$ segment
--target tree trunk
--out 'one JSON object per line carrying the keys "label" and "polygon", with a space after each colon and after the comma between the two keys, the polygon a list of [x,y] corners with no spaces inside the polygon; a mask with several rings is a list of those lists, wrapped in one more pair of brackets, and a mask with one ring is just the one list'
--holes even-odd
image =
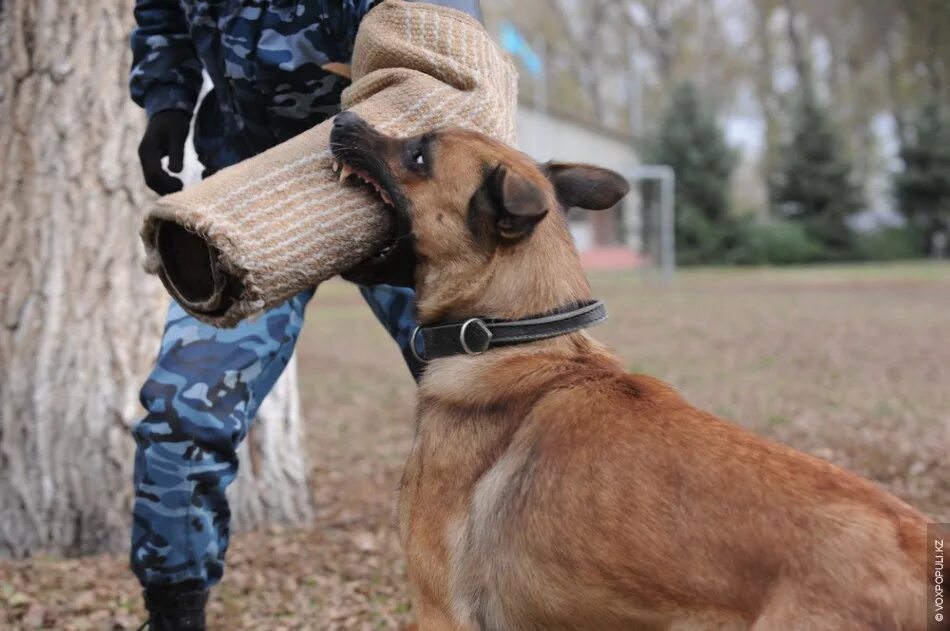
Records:
{"label": "tree trunk", "polygon": [[815,87],[812,80],[806,45],[801,34],[798,29],[797,20],[798,15],[796,11],[792,0],[784,0],[787,17],[786,25],[789,39],[791,46],[793,62],[799,83],[799,87],[803,95],[810,95]]}
{"label": "tree trunk", "polygon": [[780,95],[776,92],[773,81],[775,69],[772,35],[769,24],[775,7],[773,2],[753,2],[751,8],[754,19],[752,32],[758,48],[758,57],[754,72],[754,82],[756,94],[765,124],[764,147],[760,171],[769,215],[776,214],[771,202],[773,176],[777,167],[781,141],[781,106]]}
{"label": "tree trunk", "polygon": [[908,139],[908,127],[904,109],[904,102],[901,77],[901,72],[898,66],[897,57],[894,48],[894,41],[895,37],[888,32],[882,41],[887,79],[887,85],[890,98],[892,116],[900,143],[905,143]]}
{"label": "tree trunk", "polygon": [[[143,187],[136,151],[145,116],[127,97],[132,2],[10,0],[0,3],[0,556],[20,557],[39,553],[74,554],[127,548],[130,517],[133,442],[128,429],[142,414],[136,393],[154,360],[167,299],[156,280],[142,273],[142,249],[137,235],[142,211],[151,199]],[[285,399],[266,403],[269,417],[251,432],[255,466],[243,466],[239,492],[232,496],[246,527],[268,521],[305,519],[311,512],[299,437],[300,419],[292,374],[280,389]]]}
{"label": "tree trunk", "polygon": [[245,529],[276,522],[301,524],[310,521],[314,515],[307,485],[307,467],[302,436],[302,419],[299,402],[296,359],[292,358],[270,395],[263,401],[240,453],[239,475],[228,494],[237,529]]}

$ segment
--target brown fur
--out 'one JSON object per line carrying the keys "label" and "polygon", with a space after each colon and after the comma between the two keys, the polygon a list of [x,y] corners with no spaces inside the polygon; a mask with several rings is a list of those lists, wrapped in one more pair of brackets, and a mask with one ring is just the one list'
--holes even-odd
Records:
{"label": "brown fur", "polygon": [[[756,631],[915,630],[925,628],[925,516],[865,480],[826,462],[758,436],[690,405],[673,387],[648,376],[627,374],[614,356],[583,331],[541,342],[431,361],[418,391],[417,432],[401,485],[399,516],[420,631],[752,629]],[[473,132],[444,131],[430,142],[427,174],[412,173],[399,165],[402,142],[394,140],[385,162],[410,207],[420,321],[467,317],[520,318],[589,298],[591,294],[556,199],[561,197],[539,167],[525,156]],[[498,165],[535,186],[551,210],[532,229],[514,240],[473,231],[471,201]],[[491,228],[503,211],[484,218]]]}
{"label": "brown fur", "polygon": [[321,66],[323,70],[342,77],[348,80],[352,79],[351,72],[351,68],[350,64],[338,62],[330,62]]}

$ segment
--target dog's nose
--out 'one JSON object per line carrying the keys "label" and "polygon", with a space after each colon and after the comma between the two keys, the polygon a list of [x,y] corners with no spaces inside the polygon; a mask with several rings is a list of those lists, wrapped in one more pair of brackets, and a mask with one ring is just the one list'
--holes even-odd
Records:
{"label": "dog's nose", "polygon": [[344,111],[335,116],[333,127],[336,128],[341,128],[353,126],[360,124],[362,121],[361,117],[356,113],[349,111]]}

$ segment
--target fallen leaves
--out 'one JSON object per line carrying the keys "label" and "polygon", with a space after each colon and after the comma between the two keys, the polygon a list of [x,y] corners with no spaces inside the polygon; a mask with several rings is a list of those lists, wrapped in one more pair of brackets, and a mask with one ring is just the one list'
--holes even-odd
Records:
{"label": "fallen leaves", "polygon": [[[950,295],[945,279],[910,286],[871,282],[834,287],[775,272],[708,272],[683,274],[674,289],[632,283],[630,276],[602,275],[595,279],[595,292],[607,300],[612,319],[593,335],[617,349],[632,369],[662,377],[683,388],[694,402],[794,446],[860,472],[942,520],[950,520],[950,486],[942,474],[950,465],[947,441],[950,371],[950,342],[945,331]],[[232,538],[225,577],[208,606],[212,630],[287,631],[350,631],[399,629],[412,621],[402,557],[394,523],[397,484],[412,438],[413,387],[397,349],[350,285],[325,283],[307,315],[307,331],[298,346],[301,391],[306,417],[312,493],[318,513],[310,529],[273,528]],[[0,563],[0,630],[121,631],[136,629],[145,618],[138,587],[122,554],[74,559],[36,559]],[[773,273],[786,279],[777,285]]]}

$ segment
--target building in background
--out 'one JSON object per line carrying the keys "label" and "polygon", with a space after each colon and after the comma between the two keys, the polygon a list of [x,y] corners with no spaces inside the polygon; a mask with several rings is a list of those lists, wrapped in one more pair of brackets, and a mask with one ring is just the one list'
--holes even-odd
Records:
{"label": "building in background", "polygon": [[[570,162],[586,162],[627,174],[639,163],[631,138],[614,130],[598,126],[580,117],[572,117],[560,112],[540,111],[522,102],[517,117],[519,148],[541,162],[550,160]],[[573,208],[569,214],[570,229],[585,265],[591,268],[616,268],[633,267],[641,260],[642,244],[642,218],[639,196],[635,190],[613,209],[592,212]]]}

